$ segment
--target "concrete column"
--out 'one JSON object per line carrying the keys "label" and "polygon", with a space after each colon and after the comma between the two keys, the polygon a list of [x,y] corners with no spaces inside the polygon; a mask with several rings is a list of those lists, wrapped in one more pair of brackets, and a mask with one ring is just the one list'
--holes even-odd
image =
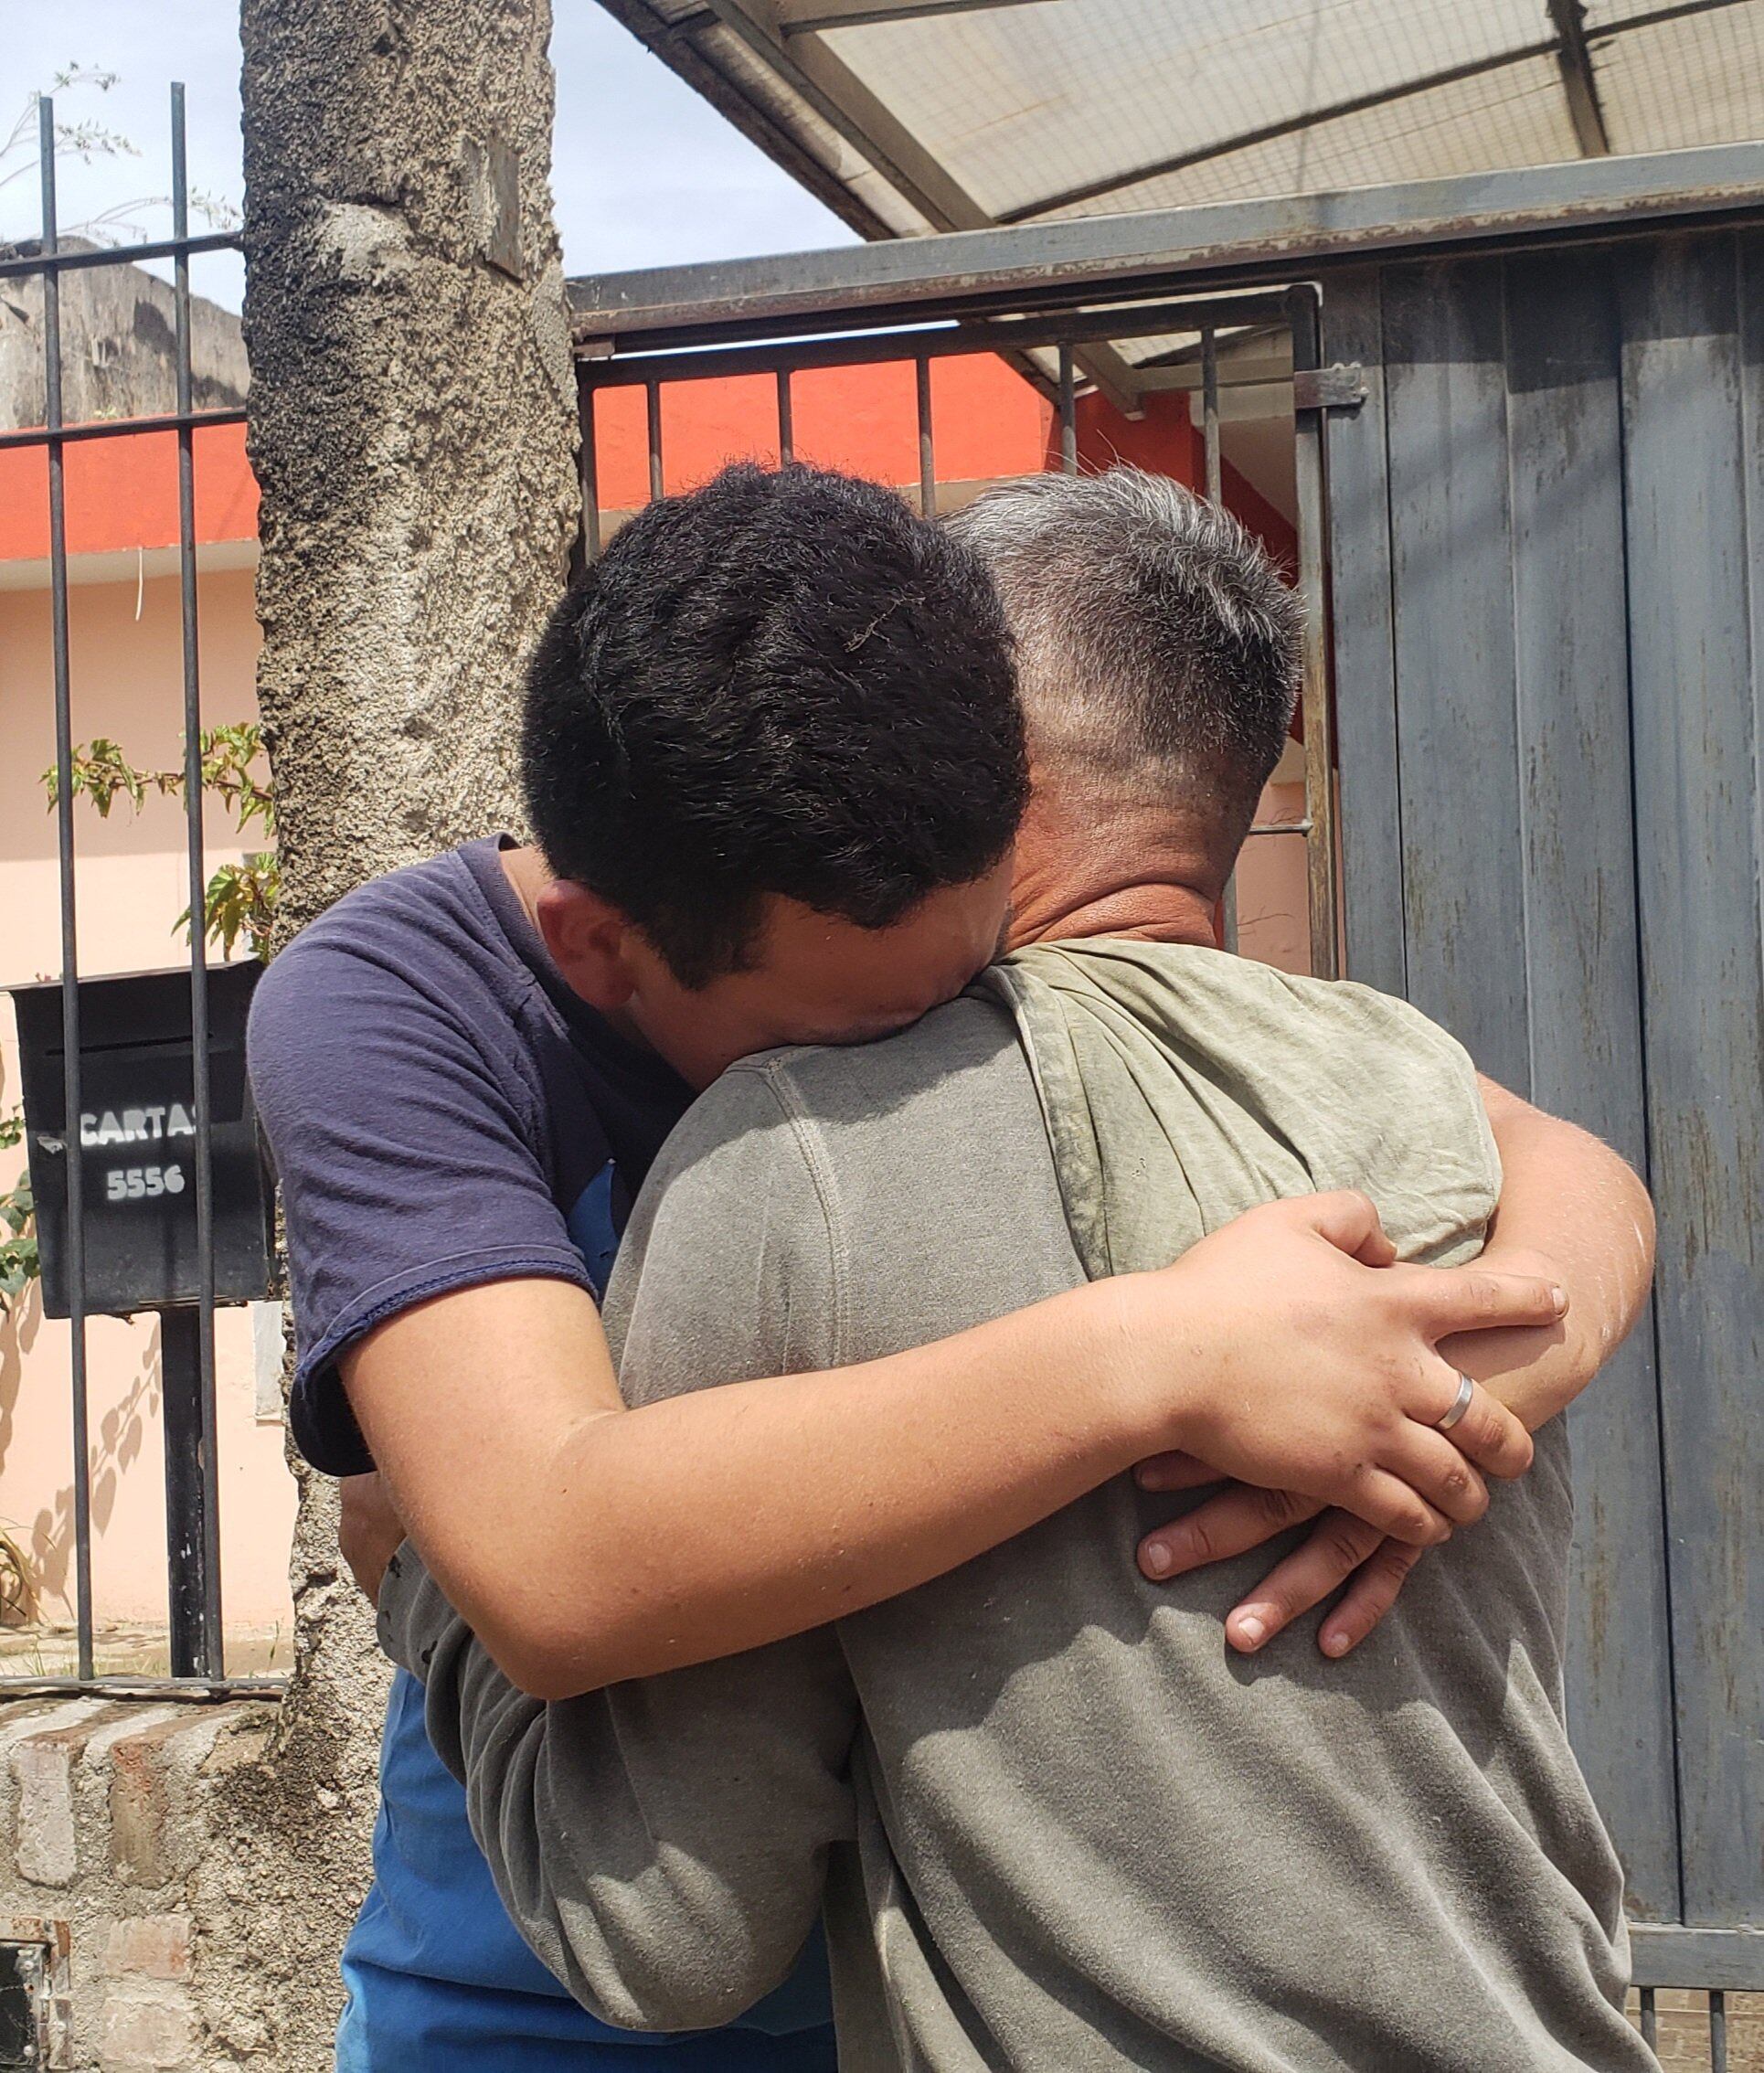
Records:
{"label": "concrete column", "polygon": [[359,879],[484,830],[515,812],[510,747],[518,668],[560,586],[578,515],[574,385],[548,177],[552,96],[547,0],[247,0],[243,10],[247,290],[243,322],[252,373],[250,450],[262,494],[259,605],[266,636],[259,694],[275,761],[288,924],[295,927]]}
{"label": "concrete column", "polygon": [[[579,513],[573,369],[548,181],[553,97],[545,0],[246,0],[242,9],[250,449],[261,493],[259,608],[266,636],[258,686],[278,798],[284,932],[292,932],[356,882],[516,819],[513,751],[520,666],[562,585]],[[234,1989],[260,2001],[250,2015],[283,2073],[324,2068],[339,2001],[335,1956],[366,1878],[378,1719],[387,1680],[367,1610],[337,1562],[334,1485],[304,1474],[292,1563],[296,1615],[294,1685],[270,1751],[218,1782],[215,1906],[260,1893],[264,1918]]]}

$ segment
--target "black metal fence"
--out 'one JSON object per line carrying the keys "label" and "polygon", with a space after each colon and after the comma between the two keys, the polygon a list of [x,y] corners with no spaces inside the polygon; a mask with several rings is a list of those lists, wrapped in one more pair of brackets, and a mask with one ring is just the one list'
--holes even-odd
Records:
{"label": "black metal fence", "polygon": [[[0,431],[0,449],[38,448],[46,455],[60,945],[58,1015],[52,1031],[19,1000],[27,1138],[48,1307],[69,1319],[76,1670],[72,1677],[0,1677],[0,1698],[74,1691],[202,1697],[279,1686],[276,1679],[226,1680],[222,1613],[215,1376],[216,1252],[213,1019],[204,922],[207,875],[204,842],[194,432],[199,428],[242,422],[245,409],[193,408],[190,260],[198,254],[239,249],[236,232],[191,233],[183,86],[171,87],[171,238],[125,246],[65,249],[58,229],[54,102],[37,101],[41,228],[37,250],[0,259],[0,279],[41,282],[44,423]],[[183,773],[190,928],[186,1022],[180,1030],[130,1028],[138,1001],[112,1002],[95,1047],[93,995],[79,973],[75,822],[76,756],[70,662],[65,452],[70,443],[175,432],[176,451],[184,739]],[[146,1247],[134,1297],[106,1308],[158,1311],[165,1457],[167,1604],[171,1676],[105,1678],[95,1674],[87,1326],[91,1302],[95,1175],[88,1079],[131,1045],[187,1095],[188,1133],[175,1160],[125,1170],[114,1197],[140,1206],[161,1240]],[[61,283],[75,270],[136,265],[145,260],[171,260],[174,271],[175,409],[166,414],[64,423]]]}

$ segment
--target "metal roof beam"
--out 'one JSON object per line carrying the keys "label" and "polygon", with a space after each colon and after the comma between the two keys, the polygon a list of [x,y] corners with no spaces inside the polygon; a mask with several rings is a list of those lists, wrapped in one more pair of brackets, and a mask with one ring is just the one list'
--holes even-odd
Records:
{"label": "metal roof beam", "polygon": [[764,323],[809,329],[821,318],[851,329],[864,312],[911,309],[921,318],[1008,300],[1014,309],[1057,293],[1063,301],[1174,292],[1179,282],[1241,284],[1255,277],[1286,277],[1328,260],[1364,260],[1371,252],[1460,247],[1519,237],[1584,236],[1653,220],[1764,213],[1764,144],[1749,143],[1509,169],[1377,187],[1228,202],[876,242],[869,245],[574,279],[568,285],[578,336],[607,337],[707,327],[754,329]]}
{"label": "metal roof beam", "polygon": [[719,20],[707,5],[696,6],[672,20],[664,19],[645,0],[598,0],[600,6],[811,194],[861,236],[871,239],[894,236],[896,232],[794,133],[780,115],[755,101],[749,81],[733,77],[697,39],[700,30],[719,28]]}
{"label": "metal roof beam", "polygon": [[1664,24],[1748,4],[1748,0],[1675,0],[1675,4],[1664,5],[1646,12],[1604,23],[1589,32],[1591,40],[1601,42],[1609,37],[1633,33]]}
{"label": "metal roof beam", "polygon": [[785,38],[829,30],[1036,5],[1067,4],[1067,0],[778,0],[775,27]]}
{"label": "metal roof beam", "polygon": [[1557,32],[1557,57],[1570,117],[1583,156],[1609,156],[1610,146],[1590,57],[1582,0],[1547,0],[1551,20]]}

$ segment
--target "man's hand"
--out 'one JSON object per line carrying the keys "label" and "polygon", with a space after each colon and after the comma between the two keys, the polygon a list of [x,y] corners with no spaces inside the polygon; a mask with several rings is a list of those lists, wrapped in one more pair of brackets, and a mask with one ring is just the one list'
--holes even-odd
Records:
{"label": "man's hand", "polygon": [[[1482,1475],[1515,1476],[1530,1466],[1531,1442],[1519,1420],[1479,1387],[1451,1437],[1434,1429],[1458,1394],[1459,1374],[1437,1351],[1439,1340],[1474,1327],[1553,1324],[1566,1307],[1561,1292],[1542,1277],[1392,1265],[1394,1252],[1367,1198],[1350,1191],[1266,1205],[1208,1237],[1162,1274],[1128,1278],[1162,1306],[1150,1332],[1191,1331],[1195,1396],[1181,1416],[1183,1449],[1221,1476],[1347,1511],[1374,1529],[1414,1546],[1430,1545],[1487,1509]],[[1175,1323],[1162,1310],[1169,1294],[1177,1296]]]}
{"label": "man's hand", "polygon": [[[1653,1217],[1642,1183],[1618,1154],[1578,1127],[1547,1115],[1484,1078],[1480,1084],[1503,1164],[1503,1191],[1481,1267],[1557,1281],[1571,1292],[1572,1315],[1539,1328],[1503,1329],[1489,1319],[1440,1348],[1451,1365],[1472,1373],[1535,1430],[1567,1407],[1632,1328],[1645,1301],[1653,1260]],[[1345,1585],[1342,1597],[1320,1624],[1318,1642],[1325,1655],[1342,1657],[1361,1642],[1394,1604],[1420,1552],[1414,1545],[1386,1538],[1350,1513],[1323,1508],[1302,1493],[1231,1485],[1142,1542],[1139,1559],[1144,1574],[1163,1581],[1248,1551],[1289,1528],[1317,1519],[1312,1531],[1226,1620],[1231,1645],[1249,1653]],[[1147,1491],[1182,1491],[1218,1481],[1216,1472],[1189,1455],[1172,1452],[1141,1463],[1137,1477]]]}
{"label": "man's hand", "polygon": [[[1387,1536],[1348,1511],[1323,1506],[1301,1494],[1233,1483],[1181,1518],[1144,1537],[1139,1550],[1140,1567],[1153,1580],[1169,1581],[1193,1570],[1247,1552],[1280,1533],[1313,1519],[1318,1522],[1302,1545],[1278,1565],[1225,1621],[1227,1639],[1240,1653],[1250,1653],[1345,1584],[1349,1587],[1321,1626],[1317,1642],[1324,1654],[1339,1659],[1364,1640],[1395,1602],[1409,1572],[1424,1551],[1420,1547]],[[1217,1482],[1216,1471],[1185,1454],[1165,1454],[1142,1463],[1135,1475],[1142,1489],[1163,1493]]]}
{"label": "man's hand", "polygon": [[404,1526],[382,1476],[371,1472],[340,1479],[339,1547],[356,1582],[372,1604],[377,1602],[386,1567],[406,1536]]}

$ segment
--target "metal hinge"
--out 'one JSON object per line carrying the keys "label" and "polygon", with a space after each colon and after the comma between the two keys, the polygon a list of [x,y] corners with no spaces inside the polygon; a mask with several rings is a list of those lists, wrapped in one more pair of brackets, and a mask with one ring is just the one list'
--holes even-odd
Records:
{"label": "metal hinge", "polygon": [[1361,363],[1337,364],[1325,368],[1296,370],[1293,377],[1294,409],[1298,410],[1319,409],[1355,409],[1364,403],[1368,393]]}
{"label": "metal hinge", "polygon": [[25,2073],[50,2073],[71,2065],[72,2035],[69,1979],[70,1936],[68,1923],[32,1918],[14,1918],[9,1923],[0,1922],[0,2068]]}

